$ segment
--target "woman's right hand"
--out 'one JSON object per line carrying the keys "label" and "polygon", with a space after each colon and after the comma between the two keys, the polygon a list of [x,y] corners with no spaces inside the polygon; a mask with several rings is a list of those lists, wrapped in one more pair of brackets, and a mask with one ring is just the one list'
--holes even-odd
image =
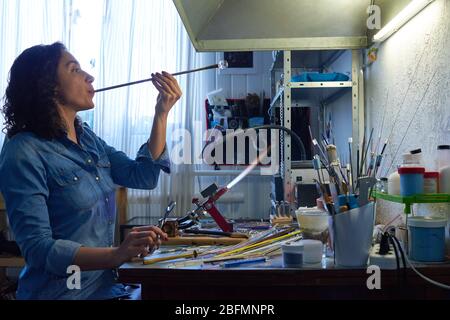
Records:
{"label": "woman's right hand", "polygon": [[140,255],[145,256],[152,252],[156,249],[161,245],[161,241],[168,241],[168,236],[161,229],[155,226],[144,226],[142,227],[136,227],[131,230],[125,238],[121,245],[115,250],[114,255],[115,264],[118,266]]}

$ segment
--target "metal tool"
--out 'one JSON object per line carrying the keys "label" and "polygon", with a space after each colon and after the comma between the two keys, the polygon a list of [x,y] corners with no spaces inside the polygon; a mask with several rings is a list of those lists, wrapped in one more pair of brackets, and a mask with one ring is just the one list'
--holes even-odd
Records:
{"label": "metal tool", "polygon": [[[219,63],[212,65],[200,68],[174,73],[171,75],[174,76],[191,73],[210,69],[216,69],[218,68],[222,70],[228,68],[228,62],[224,60],[225,61],[219,61]],[[96,93],[114,89],[137,84],[146,82],[153,81],[154,77],[146,79],[132,82],[131,82],[113,86],[95,90]]]}
{"label": "metal tool", "polygon": [[167,219],[170,214],[174,209],[176,207],[176,203],[175,201],[171,201],[167,207],[165,213],[163,217],[159,222],[159,225],[157,225],[161,228],[163,227]]}
{"label": "metal tool", "polygon": [[200,193],[205,200],[201,200],[197,198],[192,198],[192,203],[196,205],[195,209],[189,212],[187,216],[178,221],[182,223],[191,220],[190,227],[198,221],[199,216],[206,212],[210,215],[224,232],[233,232],[233,225],[226,220],[221,214],[215,205],[216,201],[243,179],[255,168],[262,158],[266,156],[268,151],[268,148],[261,152],[260,155],[249,166],[226,186],[221,188],[220,188],[214,183]]}
{"label": "metal tool", "polygon": [[[202,192],[202,195],[206,195],[207,199],[203,201],[195,197],[191,202],[197,206],[197,209],[194,211],[204,211],[208,212],[218,225],[224,232],[233,232],[233,225],[225,220],[225,219],[221,214],[217,208],[215,204],[216,201],[229,190],[227,187],[224,187],[219,189],[216,184],[211,184],[207,189]],[[204,193],[206,190],[209,194]]]}
{"label": "metal tool", "polygon": [[245,259],[229,262],[225,262],[223,265],[224,268],[227,268],[238,267],[245,264],[257,263],[266,262],[266,258],[264,257],[259,257],[261,258]]}

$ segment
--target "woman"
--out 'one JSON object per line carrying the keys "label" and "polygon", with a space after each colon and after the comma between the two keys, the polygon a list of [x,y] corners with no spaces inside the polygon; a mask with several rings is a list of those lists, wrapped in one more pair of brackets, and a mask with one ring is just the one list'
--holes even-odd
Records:
{"label": "woman", "polygon": [[[135,256],[146,255],[168,238],[159,228],[151,226],[134,229],[118,248],[113,246],[115,215],[115,185],[141,189],[153,189],[157,184],[160,170],[170,173],[169,162],[165,146],[167,118],[169,112],[182,94],[176,80],[169,73],[155,74],[153,84],[159,92],[153,125],[149,140],[140,149],[135,160],[109,146],[86,125],[82,125],[76,112],[92,109],[94,96],[93,77],[81,69],[77,61],[61,43],[35,46],[24,51],[15,61],[11,69],[3,110],[6,122],[7,137],[0,155],[0,189],[5,199],[9,220],[13,233],[27,263],[20,276],[17,299],[112,299],[126,295],[124,286],[115,282],[114,269]],[[80,289],[69,289],[68,282],[74,265],[81,269]]]}

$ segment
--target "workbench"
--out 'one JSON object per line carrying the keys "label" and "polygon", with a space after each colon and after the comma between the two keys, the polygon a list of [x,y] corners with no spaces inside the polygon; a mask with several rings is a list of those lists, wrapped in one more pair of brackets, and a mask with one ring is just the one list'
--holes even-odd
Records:
{"label": "workbench", "polygon": [[[324,258],[321,263],[314,265],[306,265],[301,269],[286,269],[282,267],[281,257],[269,261],[234,269],[224,269],[219,265],[210,265],[178,267],[174,268],[168,263],[145,265],[139,262],[127,263],[118,268],[119,282],[141,284],[142,290],[142,300],[182,300],[186,299],[217,300],[258,300],[262,299],[281,300],[315,299],[450,299],[450,291],[441,289],[426,282],[408,268],[406,272],[406,280],[395,270],[381,270],[381,290],[368,290],[366,283],[370,275],[365,268],[354,269],[335,267],[332,258]],[[450,285],[450,263],[419,267],[420,271],[432,279]]]}

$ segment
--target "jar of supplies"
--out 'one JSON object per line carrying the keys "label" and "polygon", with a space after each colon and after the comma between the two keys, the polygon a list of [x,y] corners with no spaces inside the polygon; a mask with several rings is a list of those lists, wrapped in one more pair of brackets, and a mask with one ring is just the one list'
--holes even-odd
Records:
{"label": "jar of supplies", "polygon": [[397,170],[400,176],[400,192],[401,196],[411,196],[417,194],[422,194],[424,191],[424,179],[425,167],[402,167]]}
{"label": "jar of supplies", "polygon": [[447,225],[447,219],[415,216],[417,217],[410,217],[407,222],[408,226],[409,235],[408,248],[409,256],[412,260],[426,262],[438,262],[445,261],[445,255],[446,251],[445,246],[445,229]]}
{"label": "jar of supplies", "polygon": [[424,177],[424,193],[428,194],[432,194],[440,192],[439,191],[439,172],[425,172]]}
{"label": "jar of supplies", "polygon": [[301,268],[303,264],[303,258],[304,246],[302,242],[295,242],[293,243],[283,244],[282,247],[283,263],[283,267],[288,268]]}

